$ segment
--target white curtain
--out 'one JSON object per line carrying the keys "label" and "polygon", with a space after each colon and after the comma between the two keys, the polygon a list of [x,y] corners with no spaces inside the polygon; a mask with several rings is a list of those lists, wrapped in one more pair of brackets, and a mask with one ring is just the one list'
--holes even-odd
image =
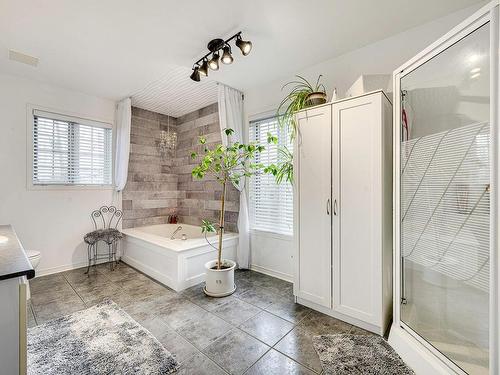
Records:
{"label": "white curtain", "polygon": [[114,180],[116,191],[122,191],[126,184],[127,180],[130,144],[131,118],[131,98],[126,98],[117,103],[116,112],[116,150],[115,157]]}
{"label": "white curtain", "polygon": [[[219,120],[223,143],[227,144],[227,137],[225,136],[224,129],[229,128],[233,129],[235,133],[231,136],[231,140],[243,143],[244,139],[243,133],[244,129],[243,94],[233,88],[220,84],[218,86],[218,98]],[[240,203],[238,220],[239,244],[237,254],[237,259],[238,267],[244,269],[249,268],[250,258],[249,218],[246,185],[245,179],[242,179],[238,188],[240,192]]]}

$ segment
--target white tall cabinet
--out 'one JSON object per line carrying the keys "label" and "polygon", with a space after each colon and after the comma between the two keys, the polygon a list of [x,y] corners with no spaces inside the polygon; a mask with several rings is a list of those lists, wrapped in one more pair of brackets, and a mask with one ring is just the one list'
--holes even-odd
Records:
{"label": "white tall cabinet", "polygon": [[294,291],[297,302],[382,335],[390,320],[392,309],[392,109],[390,101],[381,90],[360,96],[346,99],[305,110],[297,115],[298,131],[295,147],[295,175],[296,181],[294,189],[295,243],[295,274]]}

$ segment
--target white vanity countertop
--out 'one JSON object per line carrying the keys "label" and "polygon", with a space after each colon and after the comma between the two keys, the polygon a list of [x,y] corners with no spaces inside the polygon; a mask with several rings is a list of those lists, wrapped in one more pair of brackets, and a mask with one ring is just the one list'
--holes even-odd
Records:
{"label": "white vanity countertop", "polygon": [[30,263],[25,251],[18,238],[12,226],[10,225],[0,225],[0,280],[4,280],[22,276],[27,276],[28,280],[35,276],[35,272]]}

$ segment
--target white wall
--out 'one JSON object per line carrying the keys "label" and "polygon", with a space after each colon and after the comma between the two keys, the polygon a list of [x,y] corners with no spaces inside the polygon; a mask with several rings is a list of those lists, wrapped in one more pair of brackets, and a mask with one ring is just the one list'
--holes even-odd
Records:
{"label": "white wall", "polygon": [[[394,70],[451,29],[478,9],[483,3],[470,7],[418,27],[409,30],[327,61],[308,67],[297,73],[314,82],[320,73],[322,76],[330,98],[333,88],[337,88],[339,99],[361,74],[391,74]],[[293,248],[291,239],[286,239],[254,233],[251,238],[252,267],[256,270],[290,279],[293,262]],[[275,110],[285,94],[280,90],[283,84],[293,79],[293,75],[264,85],[245,90],[245,109],[247,118],[252,118],[261,113],[268,113]],[[290,277],[282,276],[290,273]]]}
{"label": "white wall", "polygon": [[251,269],[263,273],[282,279],[289,281],[293,281],[293,262],[292,255],[293,237],[279,234],[269,233],[258,231],[251,231],[250,237],[251,249]]}
{"label": "white wall", "polygon": [[81,237],[92,228],[90,212],[102,205],[114,203],[117,207],[121,207],[121,196],[110,189],[103,189],[27,190],[27,105],[29,104],[107,122],[114,123],[114,101],[107,100],[11,76],[0,75],[0,224],[12,224],[25,248],[41,250],[42,258],[36,274],[52,273],[86,264],[87,252]]}

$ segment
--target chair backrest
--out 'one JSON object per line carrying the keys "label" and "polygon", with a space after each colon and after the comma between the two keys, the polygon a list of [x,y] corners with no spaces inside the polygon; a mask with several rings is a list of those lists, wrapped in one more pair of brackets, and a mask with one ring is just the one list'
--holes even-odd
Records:
{"label": "chair backrest", "polygon": [[112,228],[117,229],[119,223],[123,215],[123,211],[119,210],[114,206],[103,206],[98,209],[99,210],[95,210],[91,213],[91,217],[94,225],[94,230],[103,229],[108,229]]}

